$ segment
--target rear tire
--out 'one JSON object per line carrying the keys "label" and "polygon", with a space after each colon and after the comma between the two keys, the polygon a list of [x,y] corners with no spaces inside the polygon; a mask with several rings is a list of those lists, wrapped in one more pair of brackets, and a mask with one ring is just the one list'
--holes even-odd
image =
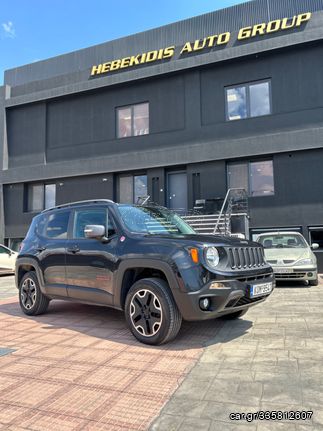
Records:
{"label": "rear tire", "polygon": [[132,333],[140,342],[151,345],[158,345],[166,343],[174,339],[180,330],[182,318],[168,285],[164,280],[157,278],[147,278],[138,281],[131,287],[126,297],[125,310],[125,315],[127,323]]}
{"label": "rear tire", "polygon": [[316,280],[309,280],[309,285],[312,286],[318,286],[319,282],[318,278],[314,279]]}
{"label": "rear tire", "polygon": [[228,320],[237,319],[245,315],[249,309],[248,307],[247,309],[241,310],[233,313],[227,314],[222,316],[223,319]]}
{"label": "rear tire", "polygon": [[28,315],[37,315],[45,313],[48,307],[50,301],[41,291],[39,285],[38,279],[34,271],[30,271],[24,275],[20,282],[19,287],[19,298],[20,306],[23,312]]}

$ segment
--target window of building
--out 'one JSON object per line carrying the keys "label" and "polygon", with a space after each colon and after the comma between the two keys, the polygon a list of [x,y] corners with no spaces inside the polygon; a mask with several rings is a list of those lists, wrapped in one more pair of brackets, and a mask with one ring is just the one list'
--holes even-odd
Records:
{"label": "window of building", "polygon": [[253,161],[230,163],[227,166],[228,184],[228,188],[244,188],[250,196],[266,196],[274,194],[274,181],[273,164],[272,160],[266,160],[264,161]]}
{"label": "window of building", "polygon": [[117,137],[119,138],[150,134],[149,133],[149,103],[143,103],[134,105],[120,108],[117,108]]}
{"label": "window of building", "polygon": [[119,177],[119,186],[118,201],[121,203],[137,203],[139,198],[146,197],[147,195],[147,175],[125,175]]}
{"label": "window of building", "polygon": [[43,184],[37,183],[39,184],[29,184],[27,190],[27,210],[31,212],[35,212],[50,208],[56,205],[56,184]]}
{"label": "window of building", "polygon": [[271,83],[268,79],[267,81],[255,82],[232,87],[228,87],[225,89],[226,95],[226,116],[227,120],[235,120],[261,116],[271,114]]}
{"label": "window of building", "polygon": [[319,249],[317,250],[323,251],[323,226],[318,226],[320,227],[309,227],[309,232],[310,244],[316,243],[319,245]]}

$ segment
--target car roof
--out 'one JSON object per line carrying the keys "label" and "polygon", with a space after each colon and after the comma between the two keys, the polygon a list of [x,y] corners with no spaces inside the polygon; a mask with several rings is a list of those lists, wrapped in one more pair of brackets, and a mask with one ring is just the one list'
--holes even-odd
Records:
{"label": "car roof", "polygon": [[275,235],[279,236],[282,235],[296,235],[303,236],[302,234],[296,231],[277,231],[275,232],[268,232],[259,234],[258,237],[270,235],[274,236]]}
{"label": "car roof", "polygon": [[56,210],[67,208],[72,208],[78,206],[82,206],[97,204],[102,204],[106,203],[110,204],[114,204],[115,202],[111,200],[107,199],[97,199],[93,200],[86,200],[74,202],[72,202],[60,205],[46,209],[42,211],[42,214],[45,213]]}

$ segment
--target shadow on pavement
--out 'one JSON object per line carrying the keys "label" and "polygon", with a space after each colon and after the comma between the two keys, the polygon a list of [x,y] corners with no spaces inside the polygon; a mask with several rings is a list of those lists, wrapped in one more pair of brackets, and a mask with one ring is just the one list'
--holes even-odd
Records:
{"label": "shadow on pavement", "polygon": [[[41,331],[55,332],[55,330],[68,330],[82,335],[86,335],[103,340],[108,340],[128,345],[138,345],[144,348],[150,349],[169,350],[178,350],[197,349],[209,345],[214,345],[219,342],[223,342],[222,336],[218,339],[217,335],[220,329],[227,327],[230,331],[230,333],[225,341],[229,341],[234,338],[238,338],[247,332],[252,327],[252,322],[240,319],[233,321],[218,319],[194,322],[189,322],[183,321],[181,329],[177,337],[173,342],[160,346],[149,346],[139,343],[132,335],[126,324],[123,312],[111,308],[74,303],[63,301],[53,300],[50,304],[46,314],[38,316],[26,316],[20,309],[18,302],[12,302],[0,305],[0,314],[10,316],[10,320],[9,325],[13,325],[17,318],[21,322],[32,321],[39,324],[34,326],[41,327]],[[0,320],[1,326],[5,323],[6,319]]]}

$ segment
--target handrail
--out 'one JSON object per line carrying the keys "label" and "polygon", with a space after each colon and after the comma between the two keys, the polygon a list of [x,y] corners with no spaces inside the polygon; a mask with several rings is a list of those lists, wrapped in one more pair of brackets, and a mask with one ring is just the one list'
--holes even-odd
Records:
{"label": "handrail", "polygon": [[217,231],[222,215],[223,217],[224,210],[229,199],[230,194],[234,191],[246,192],[244,188],[229,188],[227,192],[221,208],[217,221],[214,228],[213,234],[215,235]]}

